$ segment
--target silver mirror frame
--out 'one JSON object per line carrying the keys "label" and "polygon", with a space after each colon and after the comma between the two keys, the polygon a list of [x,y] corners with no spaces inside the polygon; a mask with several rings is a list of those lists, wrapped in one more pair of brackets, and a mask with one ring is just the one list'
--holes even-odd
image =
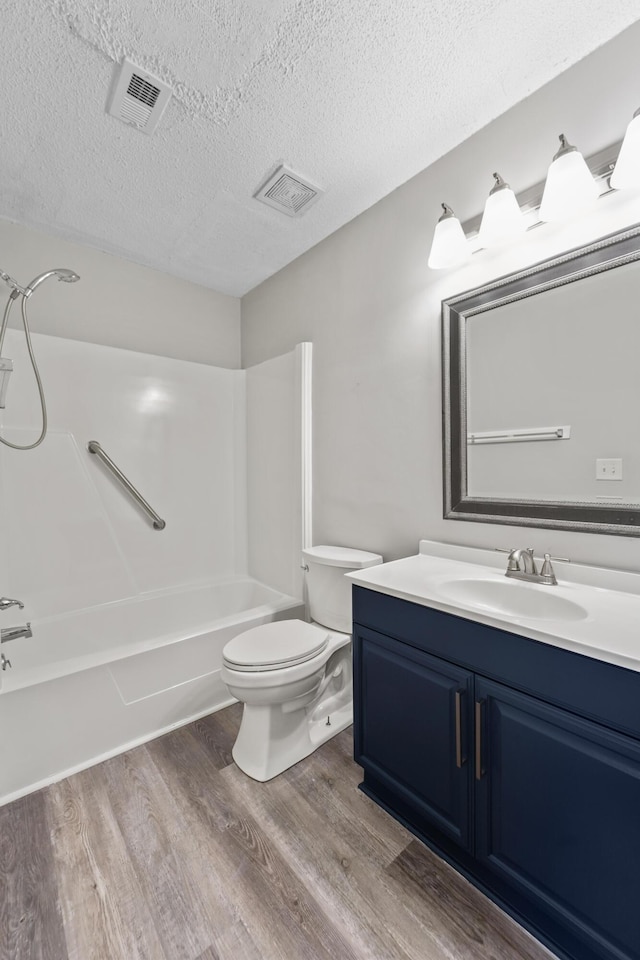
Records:
{"label": "silver mirror frame", "polygon": [[466,324],[468,319],[495,308],[623,265],[640,259],[640,224],[630,229],[606,236],[587,246],[574,249],[558,257],[540,262],[524,271],[505,276],[485,286],[464,292],[442,302],[443,418],[444,515],[446,519],[541,527],[628,536],[640,536],[640,505],[604,505],[600,503],[487,498],[469,496],[467,485]]}

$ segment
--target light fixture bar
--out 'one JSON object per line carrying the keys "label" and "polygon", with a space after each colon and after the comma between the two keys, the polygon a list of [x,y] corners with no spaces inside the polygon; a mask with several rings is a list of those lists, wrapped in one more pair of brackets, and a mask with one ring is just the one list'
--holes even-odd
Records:
{"label": "light fixture bar", "polygon": [[564,426],[523,429],[507,429],[499,431],[469,433],[467,439],[470,445],[493,443],[501,443],[569,439],[571,432],[571,428],[568,424]]}
{"label": "light fixture bar", "polygon": [[[588,166],[594,178],[601,188],[601,197],[612,191],[609,180],[621,148],[622,140],[619,140],[609,146],[585,159]],[[524,215],[530,214],[539,209],[546,179],[516,194],[516,199]],[[482,212],[462,223],[462,228],[468,240],[478,235],[482,217]],[[541,220],[537,219],[530,225],[529,229],[542,224]]]}

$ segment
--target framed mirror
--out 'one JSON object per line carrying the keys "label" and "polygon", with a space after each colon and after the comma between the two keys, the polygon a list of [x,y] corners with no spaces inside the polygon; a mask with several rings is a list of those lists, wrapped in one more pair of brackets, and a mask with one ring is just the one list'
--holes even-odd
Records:
{"label": "framed mirror", "polygon": [[444,516],[450,519],[560,528],[640,537],[640,225],[449,299],[442,303],[443,382]]}

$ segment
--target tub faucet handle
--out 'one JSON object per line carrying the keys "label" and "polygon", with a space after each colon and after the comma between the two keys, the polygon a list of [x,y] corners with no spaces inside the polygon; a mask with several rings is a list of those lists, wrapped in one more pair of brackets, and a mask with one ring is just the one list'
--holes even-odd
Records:
{"label": "tub faucet handle", "polygon": [[5,597],[0,597],[0,610],[4,610],[8,609],[13,606],[18,606],[19,610],[24,608],[24,604],[20,601],[16,599],[12,599]]}

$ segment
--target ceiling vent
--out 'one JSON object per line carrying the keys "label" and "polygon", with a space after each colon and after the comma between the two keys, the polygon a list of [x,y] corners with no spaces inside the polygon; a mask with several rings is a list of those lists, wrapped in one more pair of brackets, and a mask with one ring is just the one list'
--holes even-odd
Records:
{"label": "ceiling vent", "polygon": [[155,129],[171,97],[171,88],[152,75],[143,70],[125,58],[119,67],[112,95],[107,112],[126,123],[136,127],[144,133],[151,134]]}
{"label": "ceiling vent", "polygon": [[323,191],[295,172],[281,164],[253,196],[258,200],[270,206],[291,217],[299,216],[303,213],[322,195]]}

